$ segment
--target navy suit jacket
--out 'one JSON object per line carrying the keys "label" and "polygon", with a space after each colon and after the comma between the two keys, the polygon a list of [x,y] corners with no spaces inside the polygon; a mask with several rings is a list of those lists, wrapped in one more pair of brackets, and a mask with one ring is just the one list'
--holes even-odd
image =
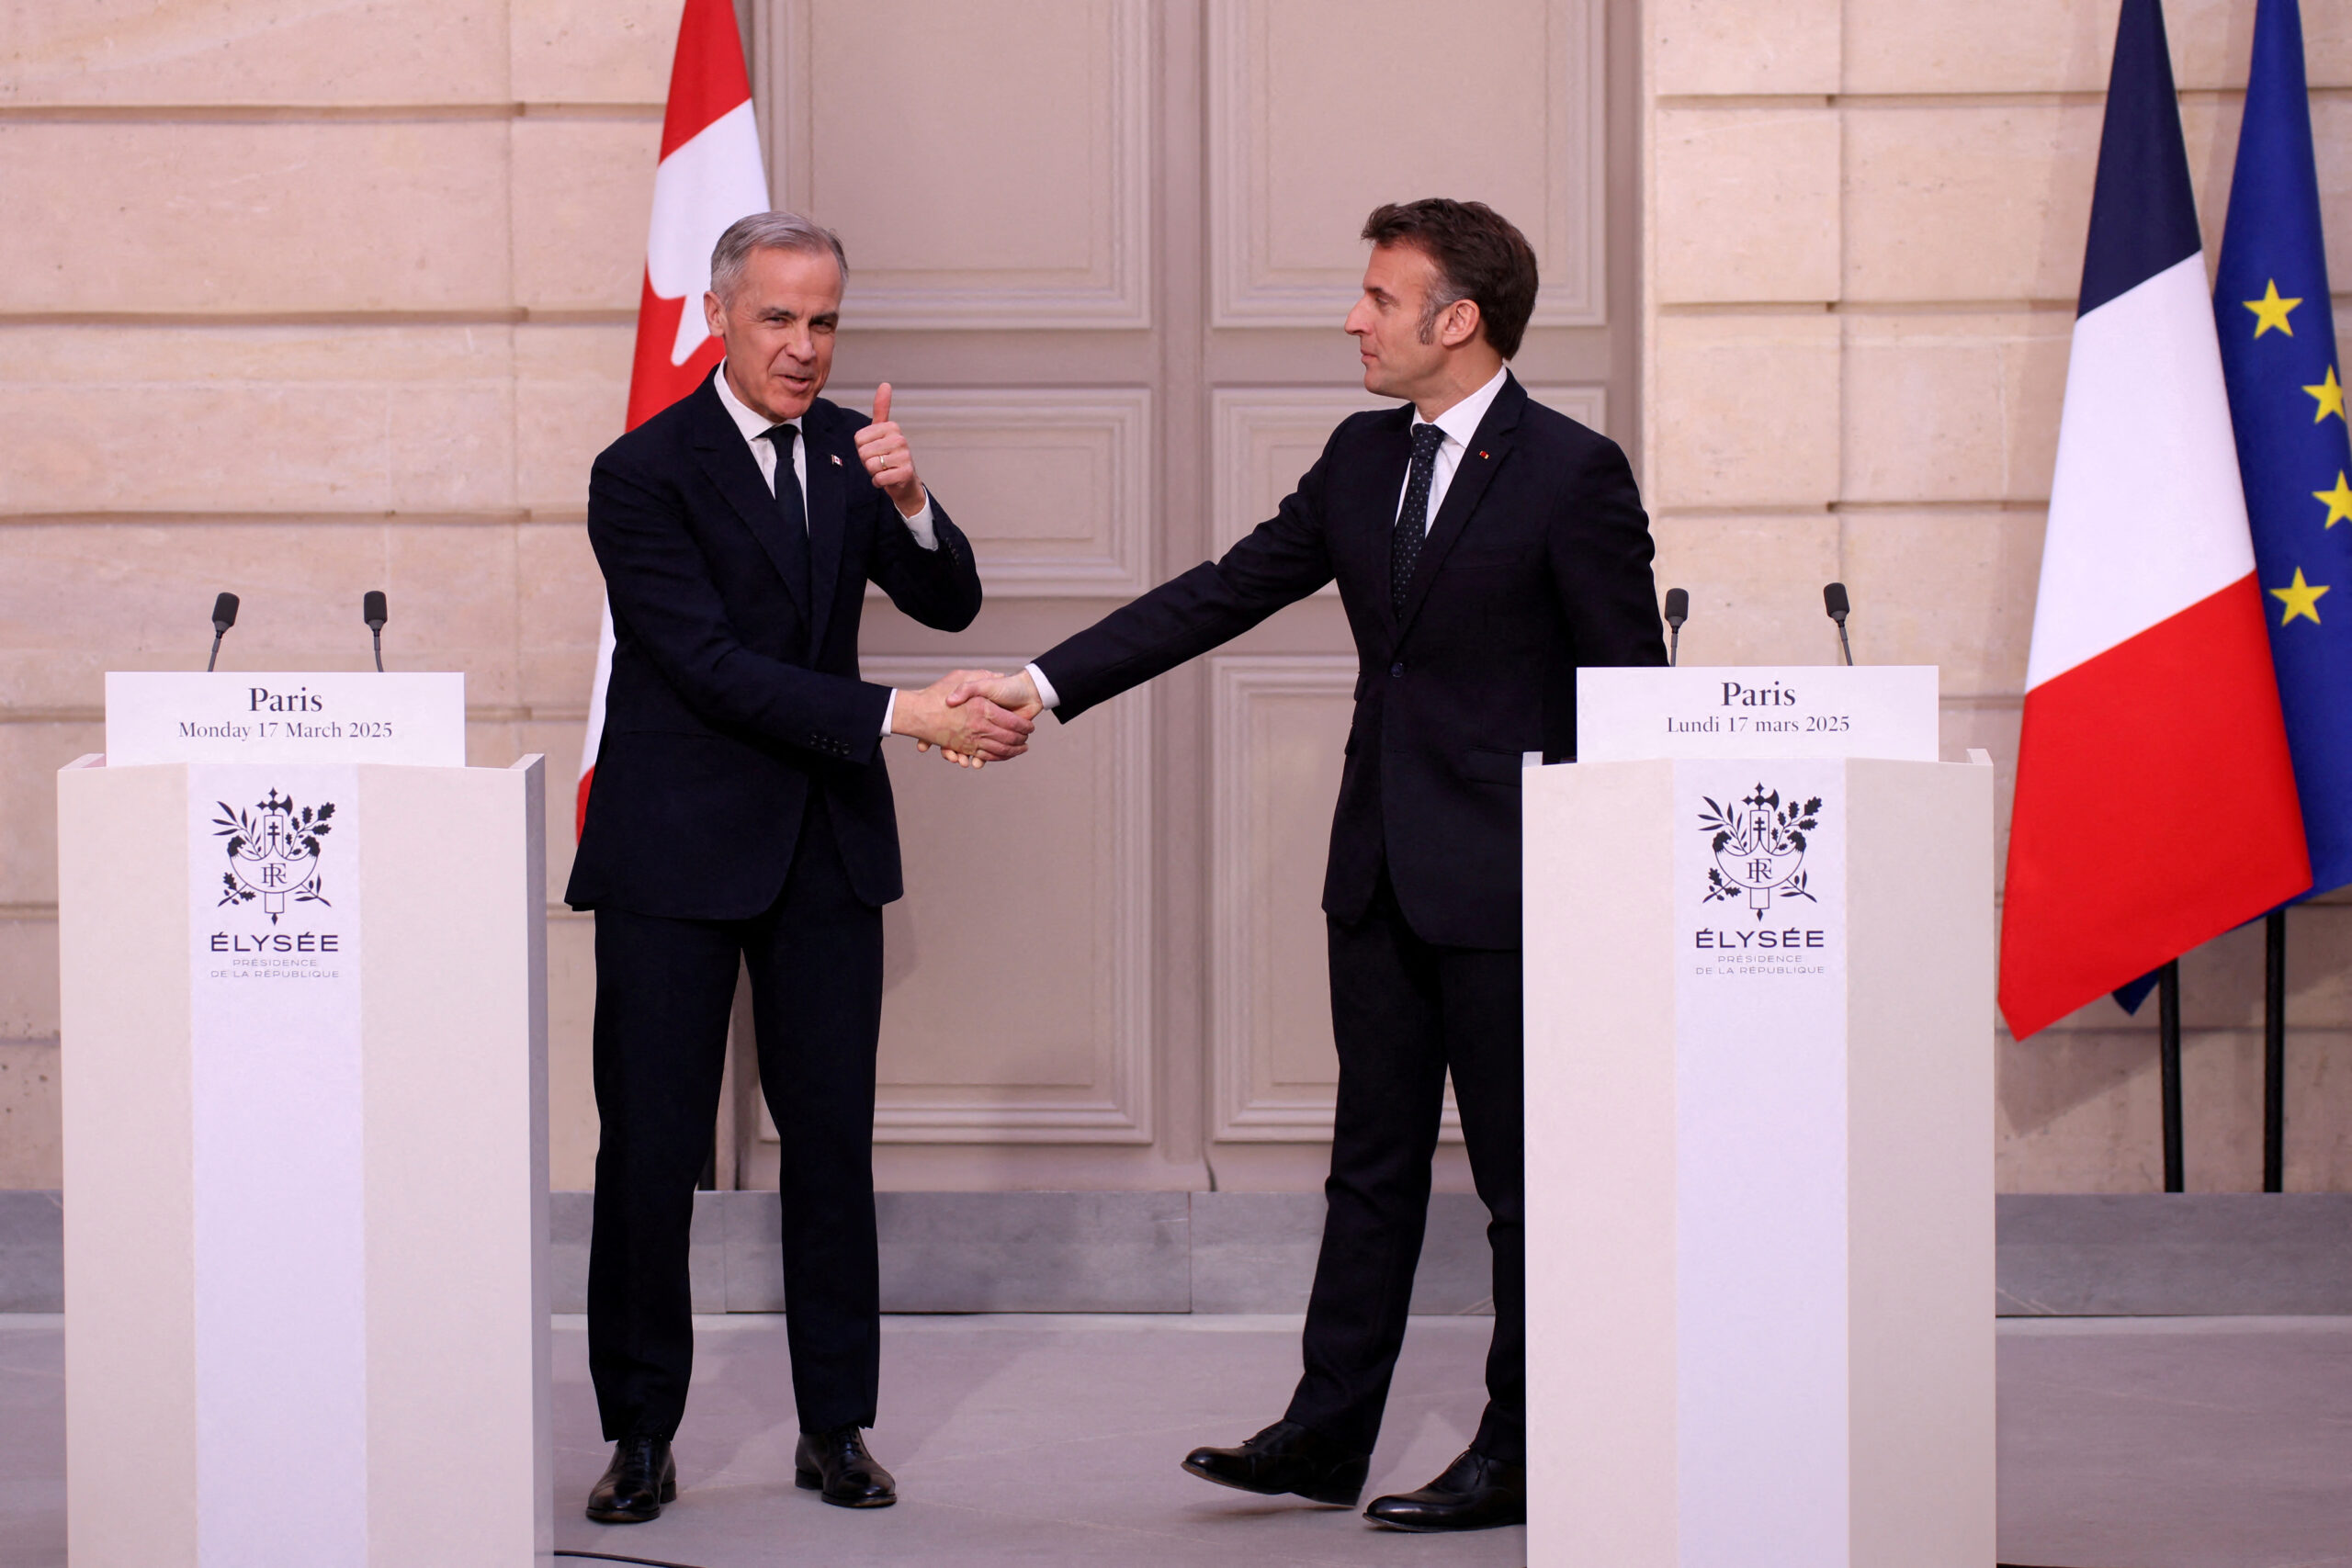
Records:
{"label": "navy suit jacket", "polygon": [[592,468],[587,532],[605,580],[616,635],[604,727],[585,820],[566,898],[574,908],[614,908],[679,919],[745,919],[765,910],[781,892],[811,792],[820,792],[855,894],[876,907],[900,897],[902,885],[892,796],[879,740],[889,688],[860,680],[856,655],[864,587],[871,580],[908,615],[936,629],[961,630],[976,617],[983,597],[970,547],[933,496],[938,549],[924,551],[864,470],[853,437],[869,421],[819,398],[801,422],[806,452],[812,604],[800,603],[780,566],[782,513],[714,386],[709,382],[605,448]]}
{"label": "navy suit jacket", "polygon": [[1572,760],[1576,742],[1575,678],[1578,665],[1661,665],[1666,659],[1652,579],[1653,541],[1628,462],[1614,442],[1532,400],[1510,377],[1468,444],[1431,525],[1400,615],[1391,608],[1390,541],[1410,457],[1410,406],[1350,417],[1278,512],[1222,557],[1175,578],[1038,658],[1064,719],[1220,644],[1335,579],[1360,655],[1354,710],[1333,827],[1322,906],[1332,918],[1352,923],[1369,908],[1385,862],[1404,916],[1421,939],[1444,945],[1502,950],[1521,944],[1521,774],[1523,752]]}

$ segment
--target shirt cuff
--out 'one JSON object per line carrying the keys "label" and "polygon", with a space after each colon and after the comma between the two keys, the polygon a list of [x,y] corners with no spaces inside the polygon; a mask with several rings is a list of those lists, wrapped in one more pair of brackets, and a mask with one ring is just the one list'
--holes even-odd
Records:
{"label": "shirt cuff", "polygon": [[934,526],[933,511],[926,486],[923,504],[917,513],[910,517],[902,515],[902,520],[919,547],[926,550],[936,550],[939,547]]}
{"label": "shirt cuff", "polygon": [[894,688],[888,694],[881,723],[881,737],[887,740],[893,733],[893,724],[897,692]]}
{"label": "shirt cuff", "polygon": [[1032,662],[1025,665],[1024,670],[1034,685],[1044,709],[1052,710],[1058,707],[1058,695],[1049,680],[1036,663]]}

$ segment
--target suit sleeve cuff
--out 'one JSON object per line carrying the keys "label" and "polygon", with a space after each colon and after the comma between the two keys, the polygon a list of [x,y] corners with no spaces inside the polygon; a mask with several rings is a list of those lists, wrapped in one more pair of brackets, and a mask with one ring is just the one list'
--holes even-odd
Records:
{"label": "suit sleeve cuff", "polygon": [[904,524],[919,547],[926,551],[935,551],[939,547],[934,522],[934,513],[926,485],[923,504],[912,517],[901,514]]}
{"label": "suit sleeve cuff", "polygon": [[1043,707],[1047,710],[1057,709],[1059,705],[1059,697],[1052,683],[1036,663],[1032,662],[1024,666],[1025,671],[1032,681]]}

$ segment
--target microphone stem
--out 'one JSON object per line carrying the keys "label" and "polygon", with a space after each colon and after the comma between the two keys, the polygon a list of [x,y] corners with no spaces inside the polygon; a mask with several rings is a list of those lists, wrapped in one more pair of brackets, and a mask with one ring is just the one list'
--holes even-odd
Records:
{"label": "microphone stem", "polygon": [[208,658],[207,673],[213,672],[219,649],[226,632],[216,629],[216,634]]}
{"label": "microphone stem", "polygon": [[1845,623],[1842,619],[1837,623],[1845,666],[1853,667],[1854,661]]}
{"label": "microphone stem", "polygon": [[371,628],[371,637],[374,648],[375,667],[378,672],[383,672],[383,667],[381,659],[380,628]]}
{"label": "microphone stem", "polygon": [[1669,627],[1669,668],[1679,667],[1679,627]]}

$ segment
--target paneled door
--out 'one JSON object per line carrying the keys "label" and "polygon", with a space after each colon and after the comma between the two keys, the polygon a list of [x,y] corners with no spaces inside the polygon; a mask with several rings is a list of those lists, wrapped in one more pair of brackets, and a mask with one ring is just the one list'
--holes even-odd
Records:
{"label": "paneled door", "polygon": [[[1517,372],[1539,399],[1634,446],[1634,203],[1631,0],[751,0],[742,6],[775,199],[838,230],[851,262],[832,398],[861,409],[887,379],[925,477],[978,550],[989,602],[974,628],[951,637],[912,625],[876,596],[865,624],[868,678],[920,685],[954,667],[1012,668],[1128,598],[1223,548],[1272,511],[1344,415],[1370,405],[1342,321],[1358,290],[1363,217],[1377,202],[1441,194],[1491,202],[1536,244],[1544,283]],[[1339,602],[1327,590],[1216,653],[1065,726],[1047,720],[1028,757],[972,774],[891,743],[910,896],[890,908],[876,1137],[878,1179],[888,1188],[1314,1188],[1322,1179],[1335,1079],[1317,891],[1355,666]],[[774,1185],[777,1153],[745,1052],[737,1052],[723,1183]],[[1455,1147],[1441,1179],[1467,1187]]]}

